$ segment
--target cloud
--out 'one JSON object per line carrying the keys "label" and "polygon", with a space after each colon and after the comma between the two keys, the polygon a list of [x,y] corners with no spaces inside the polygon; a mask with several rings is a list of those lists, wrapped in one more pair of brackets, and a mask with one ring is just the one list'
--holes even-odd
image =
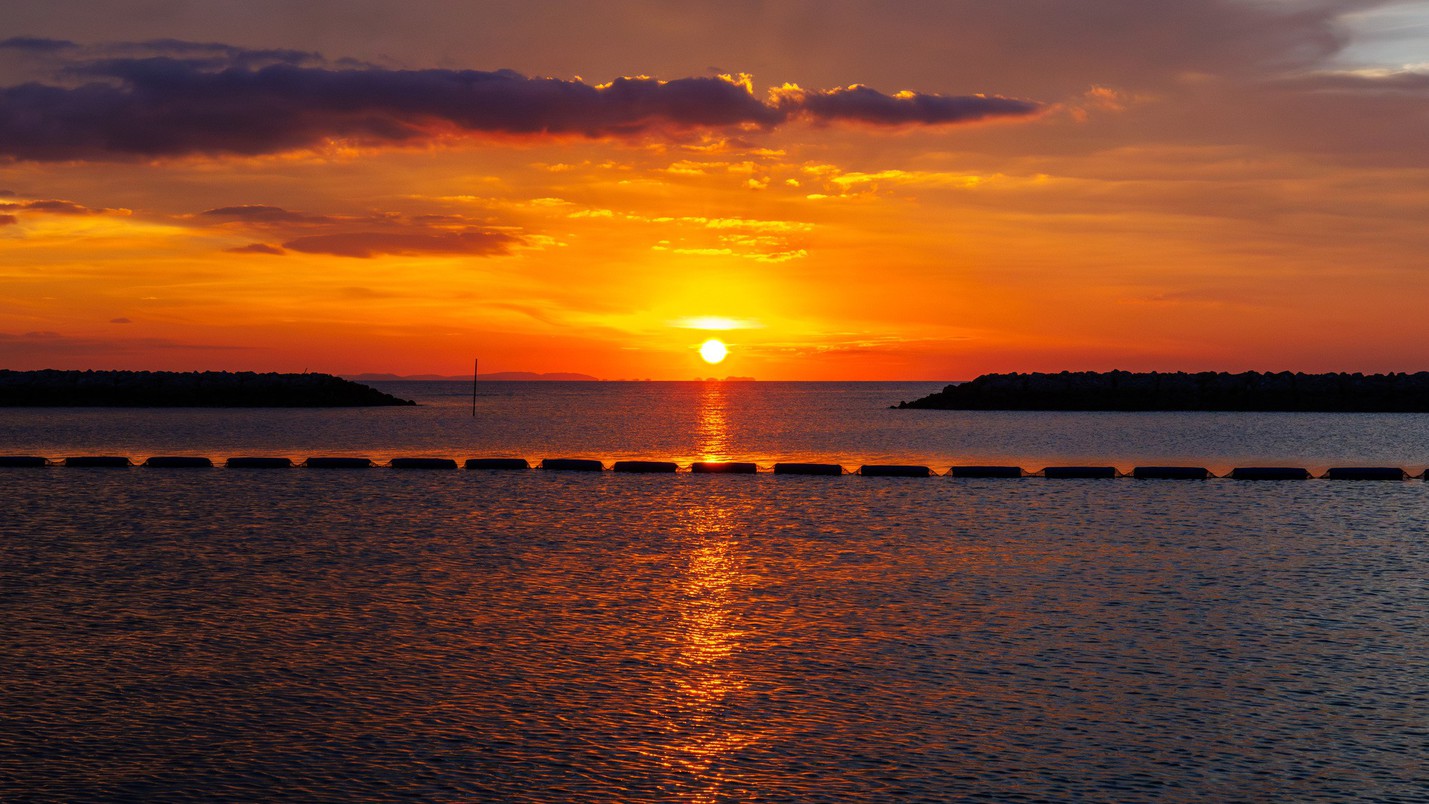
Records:
{"label": "cloud", "polygon": [[18,220],[15,215],[5,214],[0,214],[0,226],[15,225]]}
{"label": "cloud", "polygon": [[76,48],[76,43],[70,41],[28,36],[18,36],[0,40],[0,49],[6,49],[45,53]]}
{"label": "cloud", "polygon": [[115,214],[128,215],[128,210],[105,208],[92,208],[66,200],[49,199],[17,202],[0,202],[0,212],[26,211],[47,214],[73,216],[85,216]]}
{"label": "cloud", "polygon": [[382,255],[414,256],[419,255],[493,255],[507,253],[511,246],[519,242],[518,238],[503,233],[478,230],[468,230],[460,232],[438,232],[416,233],[392,232],[361,232],[317,235],[301,237],[283,244],[284,248],[299,252],[359,258],[370,258]]}
{"label": "cloud", "polygon": [[834,122],[850,122],[881,126],[935,125],[972,122],[994,117],[1019,118],[1036,114],[1043,108],[1041,104],[1023,100],[983,95],[945,96],[903,91],[889,95],[862,85],[854,85],[849,87],[825,91],[810,91],[794,86],[787,86],[775,91],[776,105],[790,114],[823,123]]}
{"label": "cloud", "polygon": [[287,253],[283,248],[264,243],[253,243],[247,245],[225,249],[227,253],[248,254],[257,254],[282,256]]}
{"label": "cloud", "polygon": [[124,317],[110,319],[109,323],[114,324],[131,324],[132,320],[128,318]]}
{"label": "cloud", "polygon": [[207,210],[201,213],[202,216],[225,220],[264,223],[323,223],[332,222],[332,218],[325,216],[315,216],[291,211],[275,206],[252,204],[221,207]]}
{"label": "cloud", "polygon": [[295,51],[249,51],[228,46],[164,41],[145,44],[151,54],[73,60],[60,72],[70,83],[33,82],[0,88],[0,157],[36,161],[125,160],[201,154],[255,155],[318,146],[335,139],[370,145],[401,145],[469,134],[523,137],[647,137],[699,130],[770,129],[794,118],[826,122],[858,122],[880,125],[939,124],[1032,116],[1042,107],[1032,102],[981,96],[956,97],[903,92],[891,96],[860,86],[822,92],[789,87],[766,101],[755,96],[749,76],[688,77],[666,81],[640,76],[594,85],[578,80],[530,77],[515,72],[437,69],[396,70],[370,66],[309,66],[318,56]]}

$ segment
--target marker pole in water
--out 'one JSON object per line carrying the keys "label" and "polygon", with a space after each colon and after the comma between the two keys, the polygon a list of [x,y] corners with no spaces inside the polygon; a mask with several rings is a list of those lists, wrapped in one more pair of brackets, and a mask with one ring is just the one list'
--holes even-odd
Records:
{"label": "marker pole in water", "polygon": [[474,358],[473,380],[472,391],[472,400],[471,415],[474,419],[476,415],[476,393],[478,374],[479,362],[479,358]]}

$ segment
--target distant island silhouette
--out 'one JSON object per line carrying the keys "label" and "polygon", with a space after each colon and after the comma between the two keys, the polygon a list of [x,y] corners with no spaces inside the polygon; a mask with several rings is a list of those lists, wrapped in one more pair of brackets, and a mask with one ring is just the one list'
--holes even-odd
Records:
{"label": "distant island silhouette", "polygon": [[[477,381],[599,381],[599,378],[586,374],[570,372],[553,372],[543,373],[520,371],[499,372],[478,374]],[[359,382],[413,381],[471,381],[472,375],[441,375],[433,374],[401,375],[386,373],[365,373],[347,377]]]}
{"label": "distant island silhouette", "polygon": [[1342,373],[1309,374],[1305,373],[1147,372],[1069,372],[986,374],[968,382],[949,385],[940,391],[910,402],[899,402],[898,409],[996,410],[1175,411],[1420,412],[1429,412],[1429,372],[1380,374]]}
{"label": "distant island silhouette", "polygon": [[0,369],[0,406],[221,407],[339,407],[416,405],[413,401],[401,399],[356,382],[321,373],[200,372],[61,370],[17,371]]}

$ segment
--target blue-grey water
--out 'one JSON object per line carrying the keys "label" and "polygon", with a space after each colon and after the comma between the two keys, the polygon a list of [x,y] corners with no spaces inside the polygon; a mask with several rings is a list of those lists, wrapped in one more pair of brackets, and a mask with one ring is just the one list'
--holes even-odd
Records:
{"label": "blue-grey water", "polygon": [[[0,469],[0,800],[599,801],[1429,801],[1429,483],[991,480],[405,471],[77,469]],[[886,410],[935,384],[510,384],[481,390],[475,420],[460,385],[399,386],[429,404],[414,408],[326,411],[13,409],[0,411],[0,454],[398,455],[800,460],[1047,464],[1398,465],[1416,470],[1429,462],[1429,417],[1412,415],[954,413]]]}

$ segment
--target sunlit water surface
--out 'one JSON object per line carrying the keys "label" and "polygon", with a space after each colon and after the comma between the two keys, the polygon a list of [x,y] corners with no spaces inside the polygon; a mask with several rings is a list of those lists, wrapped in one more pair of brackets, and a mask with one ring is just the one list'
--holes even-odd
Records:
{"label": "sunlit water surface", "polygon": [[[0,800],[1023,801],[1424,801],[1429,795],[1429,487],[1423,482],[1052,481],[400,471],[76,469],[0,469]],[[689,384],[522,385],[478,397],[478,418],[456,388],[437,386],[424,408],[350,411],[2,411],[0,452],[160,454],[399,454],[791,459],[947,461],[992,457],[1032,465],[1091,458],[1127,467],[1146,458],[1187,457],[1198,463],[1425,464],[1421,417],[1191,414],[948,414],[883,409],[936,387]]]}

